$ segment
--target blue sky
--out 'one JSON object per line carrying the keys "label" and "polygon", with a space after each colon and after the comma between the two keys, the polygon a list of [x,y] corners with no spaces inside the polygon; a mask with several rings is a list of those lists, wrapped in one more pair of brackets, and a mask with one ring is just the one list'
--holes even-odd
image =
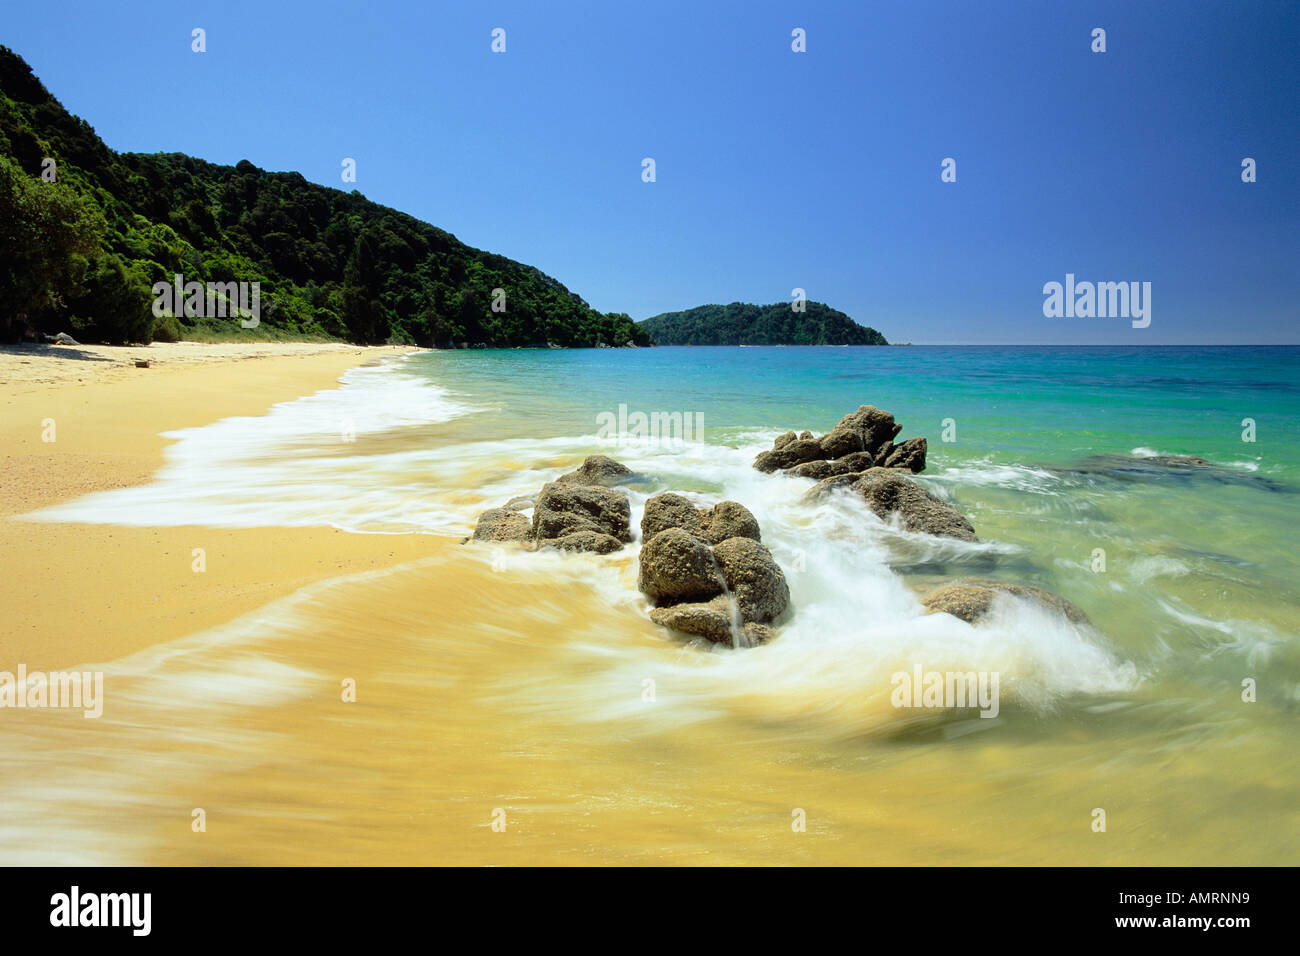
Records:
{"label": "blue sky", "polygon": [[[357,188],[368,197],[434,223],[469,243],[540,267],[600,309],[641,317],[709,302],[787,302],[795,286],[903,343],[1300,343],[1300,2],[931,2],[881,3],[535,2],[67,2],[58,6],[5,0],[0,40],[26,58],[53,94],[119,151],[179,151],[230,165],[241,159],[341,188],[341,160],[357,159]],[[1122,318],[1044,318],[1042,286],[1070,272],[1079,280],[1152,282],[1151,325],[1137,330]],[[207,30],[207,53],[190,51],[193,27]],[[1242,158],[1256,159],[1258,182],[1241,182]],[[807,53],[791,52],[791,30],[806,29]],[[506,53],[491,53],[491,30],[506,29]],[[957,161],[957,182],[939,181],[946,156]],[[1107,53],[1090,51],[1095,27],[1106,29]],[[657,182],[641,182],[644,157],[656,160]]]}

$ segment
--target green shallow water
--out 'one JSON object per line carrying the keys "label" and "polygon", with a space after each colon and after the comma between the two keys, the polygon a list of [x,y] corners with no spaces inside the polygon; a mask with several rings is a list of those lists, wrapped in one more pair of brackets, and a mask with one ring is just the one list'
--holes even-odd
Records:
{"label": "green shallow water", "polygon": [[[825,431],[846,412],[868,402],[889,409],[903,426],[901,437],[924,435],[929,441],[928,485],[949,497],[971,519],[982,539],[1009,546],[992,564],[906,568],[915,587],[961,573],[979,573],[1046,586],[1083,606],[1104,633],[1149,676],[1197,691],[1229,692],[1245,677],[1267,673],[1272,704],[1294,713],[1300,686],[1300,659],[1295,632],[1300,616],[1300,560],[1295,543],[1300,506],[1300,347],[987,347],[767,348],[757,347],[571,351],[489,351],[432,353],[415,356],[408,365],[479,408],[475,429],[486,436],[594,436],[603,412],[680,412],[700,416],[705,443],[748,446],[788,428]],[[1153,454],[1202,456],[1214,467],[1190,473],[1150,467],[1129,474],[1128,464]],[[1245,418],[1254,421],[1254,441],[1243,441]]]}

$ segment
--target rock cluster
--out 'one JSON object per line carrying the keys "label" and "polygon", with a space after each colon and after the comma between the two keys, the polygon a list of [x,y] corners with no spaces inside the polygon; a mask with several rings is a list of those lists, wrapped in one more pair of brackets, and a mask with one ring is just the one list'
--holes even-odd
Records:
{"label": "rock cluster", "polygon": [[747,507],[729,500],[706,509],[698,508],[682,496],[669,492],[648,499],[641,526],[644,543],[640,555],[638,585],[655,606],[649,614],[655,623],[719,643],[762,644],[772,637],[770,625],[789,605],[789,589],[783,572],[761,540],[759,524]]}
{"label": "rock cluster", "polygon": [[904,475],[920,473],[926,466],[927,440],[922,437],[910,438],[899,444],[894,441],[902,429],[891,413],[871,405],[863,405],[845,416],[828,432],[817,439],[808,431],[797,434],[791,430],[776,438],[772,449],[758,454],[753,466],[764,473],[784,470],[787,474],[815,479],[819,483],[804,496],[811,501],[836,488],[845,488],[860,495],[876,515],[886,520],[896,513],[907,530],[977,542],[972,525],[953,507]]}
{"label": "rock cluster", "polygon": [[[949,503],[930,492],[905,474],[923,472],[926,462],[926,439],[918,437],[894,444],[901,429],[890,412],[865,404],[856,411],[844,416],[831,431],[815,439],[811,432],[787,432],[776,439],[772,449],[758,454],[753,466],[764,473],[783,470],[788,474],[815,479],[818,483],[805,494],[805,500],[816,501],[838,487],[857,494],[877,516],[886,521],[896,516],[906,530],[972,542],[979,541],[970,522]],[[1041,588],[976,578],[953,581],[934,590],[922,599],[927,613],[947,613],[973,624],[987,615],[996,594],[1005,593],[1038,604],[1077,624],[1091,624],[1085,613],[1070,602]],[[1160,465],[1189,469],[1206,466],[1202,458],[1161,459]]]}
{"label": "rock cluster", "polygon": [[[786,611],[791,597],[785,575],[762,540],[758,521],[745,505],[726,500],[704,509],[680,494],[665,491],[648,499],[641,522],[638,587],[653,604],[649,617],[657,624],[720,644],[751,646],[771,640],[773,623]],[[787,431],[753,462],[755,469],[817,479],[804,500],[817,500],[838,488],[854,493],[882,520],[898,520],[907,531],[976,542],[974,527],[952,506],[909,477],[925,469],[926,439],[918,437],[894,444],[901,429],[889,412],[864,404],[823,436]],[[579,467],[544,485],[535,497],[520,497],[481,513],[472,538],[478,541],[519,542],[532,549],[546,547],[603,554],[618,552],[632,540],[630,499],[620,487],[649,480],[606,456],[590,456]],[[1073,604],[1041,588],[966,577],[940,586],[922,598],[927,613],[947,613],[973,624],[987,615],[997,594],[1004,593],[1042,605],[1075,623],[1090,624],[1086,615]],[[1176,462],[1183,467],[1200,467],[1198,458]],[[521,512],[532,508],[531,519]]]}
{"label": "rock cluster", "polygon": [[[515,498],[504,507],[491,509],[480,514],[472,539],[479,541],[516,541],[537,548],[548,547],[605,554],[620,550],[632,539],[630,502],[626,494],[613,486],[636,477],[633,472],[622,464],[604,456],[589,456],[580,468],[544,485],[535,499]],[[531,521],[520,512],[529,507],[534,508]]]}
{"label": "rock cluster", "polygon": [[846,415],[827,433],[816,439],[809,430],[798,434],[789,431],[777,437],[771,450],[760,453],[753,464],[756,469],[766,473],[782,470],[801,476],[820,480],[838,475],[863,471],[874,466],[900,469],[918,473],[925,469],[927,445],[926,438],[911,438],[897,445],[893,442],[902,429],[891,413],[870,405],[863,405],[856,411]]}

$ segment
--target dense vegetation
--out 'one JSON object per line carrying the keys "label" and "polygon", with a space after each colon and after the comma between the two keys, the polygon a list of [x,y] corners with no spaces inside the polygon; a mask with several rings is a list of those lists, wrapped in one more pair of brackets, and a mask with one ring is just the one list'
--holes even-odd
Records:
{"label": "dense vegetation", "polygon": [[888,345],[884,336],[873,328],[860,325],[843,313],[821,303],[808,301],[803,312],[795,312],[789,302],[763,306],[735,302],[728,305],[705,305],[681,312],[665,313],[643,320],[641,326],[659,345]]}
{"label": "dense vegetation", "polygon": [[[259,337],[328,336],[361,343],[398,342],[424,345],[575,346],[650,344],[649,336],[624,313],[603,314],[535,268],[464,245],[447,232],[351,193],[310,183],[300,173],[267,173],[245,160],[230,168],[179,154],[120,154],[108,148],[85,121],[72,116],[51,96],[19,55],[0,45],[0,335],[15,328],[18,315],[45,332],[66,330],[87,341],[121,342],[216,332]],[[185,317],[159,322],[152,315],[152,284],[178,274],[196,282],[261,282],[261,326],[241,334],[237,320]],[[48,157],[55,161],[56,182],[41,178]],[[493,311],[495,289],[504,289],[504,311]]]}

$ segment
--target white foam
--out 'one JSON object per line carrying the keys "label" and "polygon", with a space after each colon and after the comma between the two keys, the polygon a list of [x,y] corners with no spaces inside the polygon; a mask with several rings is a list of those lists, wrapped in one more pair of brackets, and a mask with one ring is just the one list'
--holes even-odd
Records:
{"label": "white foam", "polygon": [[425,379],[405,372],[399,364],[352,369],[342,376],[342,386],[273,406],[265,416],[227,418],[207,426],[164,433],[175,441],[164,453],[165,464],[147,485],[93,494],[24,516],[36,520],[151,526],[201,525],[231,528],[274,526],[333,526],[358,531],[397,531],[428,530],[457,521],[457,515],[433,504],[419,492],[421,464],[434,459],[434,452],[387,455],[347,454],[348,448],[365,446],[347,441],[406,427],[446,421],[473,412],[471,407]]}
{"label": "white foam", "polygon": [[986,487],[992,486],[1045,495],[1061,495],[1067,483],[1060,475],[1038,468],[1023,465],[993,462],[989,457],[956,466],[949,466],[931,473],[927,472],[924,482],[935,483],[940,489],[948,485]]}
{"label": "white foam", "polygon": [[1181,577],[1191,573],[1191,568],[1185,563],[1167,555],[1150,555],[1133,559],[1127,564],[1126,569],[1129,575],[1139,583],[1145,583],[1154,578],[1163,577]]}
{"label": "white foam", "polygon": [[[880,519],[850,493],[834,493],[807,503],[801,499],[813,480],[757,472],[751,462],[775,432],[755,430],[744,447],[573,436],[473,441],[370,455],[348,454],[337,443],[341,419],[352,417],[358,432],[417,426],[473,413],[474,409],[441,388],[391,367],[358,370],[345,376],[343,387],[277,406],[265,417],[228,419],[211,426],[178,432],[161,475],[148,486],[93,495],[31,516],[43,520],[234,526],[331,525],[353,531],[466,533],[481,510],[529,495],[591,454],[604,453],[655,479],[655,486],[629,488],[635,536],[647,496],[662,490],[682,491],[704,506],[726,498],[743,502],[759,519],[764,542],[787,573],[792,610],[772,645],[740,654],[665,654],[658,644],[650,661],[635,651],[616,665],[642,669],[654,662],[680,660],[700,712],[749,696],[758,687],[774,709],[835,709],[835,701],[871,701],[887,689],[887,670],[926,657],[937,667],[1004,668],[1030,690],[1022,696],[1040,705],[1061,695],[1130,687],[1129,674],[1093,633],[1015,606],[975,628],[945,616],[928,616],[890,562],[947,562],[1007,546],[918,535]],[[605,606],[624,607],[650,630],[631,552],[623,560],[548,551],[528,555],[483,546],[472,557],[587,585]],[[925,482],[949,496],[951,487],[991,483],[1052,494],[1059,480],[1044,470],[985,462],[944,471]],[[258,684],[210,685],[211,676],[199,670],[180,682],[200,697],[254,703]],[[854,704],[846,712],[849,725],[857,720]],[[588,651],[599,642],[578,640]]]}
{"label": "white foam", "polygon": [[1234,619],[1214,620],[1177,606],[1182,603],[1171,597],[1167,600],[1161,599],[1156,602],[1163,611],[1195,633],[1213,632],[1216,636],[1212,640],[1212,653],[1228,650],[1241,651],[1252,666],[1261,665],[1269,660],[1274,653],[1289,642],[1288,638],[1261,622]]}

